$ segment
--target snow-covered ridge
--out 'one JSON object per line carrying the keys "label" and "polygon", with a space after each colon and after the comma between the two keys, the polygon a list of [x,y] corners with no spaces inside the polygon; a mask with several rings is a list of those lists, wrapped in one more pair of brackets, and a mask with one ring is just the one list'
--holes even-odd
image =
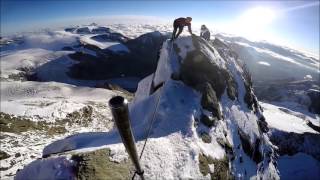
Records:
{"label": "snow-covered ridge", "polygon": [[[99,80],[79,80],[71,78],[67,74],[70,66],[78,63],[68,56],[75,52],[64,48],[79,46],[79,35],[64,31],[46,31],[36,34],[27,34],[14,37],[11,42],[5,45],[1,44],[0,62],[1,66],[1,100],[0,104],[1,110],[0,118],[1,124],[1,153],[0,168],[1,166],[0,179],[11,178],[15,175],[17,170],[22,168],[27,164],[36,159],[42,156],[42,149],[48,144],[56,140],[72,134],[83,132],[95,132],[108,131],[113,127],[110,112],[105,103],[113,96],[120,93],[120,92],[97,88],[91,88],[101,82]],[[37,77],[31,77],[34,73]],[[105,79],[100,83],[106,83]]]}
{"label": "snow-covered ridge", "polygon": [[[280,178],[292,178],[289,172],[299,171],[299,176],[316,177],[320,174],[316,169],[320,166],[317,160],[319,148],[308,145],[319,137],[319,133],[308,126],[308,121],[319,127],[319,117],[300,108],[309,101],[304,96],[298,97],[298,104],[283,102],[276,106],[263,103],[264,112],[262,112],[237,54],[230,49],[230,45],[218,37],[209,43],[198,38],[183,35],[173,43],[168,41],[162,44],[157,70],[139,83],[138,89],[130,106],[133,127],[139,153],[143,145],[146,131],[150,123],[157,99],[161,96],[154,126],[141,162],[146,172],[146,176],[152,179],[179,178],[208,179],[212,176],[229,175],[239,178],[262,177],[270,180],[270,176],[277,177],[277,170],[280,170]],[[145,44],[134,48],[124,43],[125,39],[116,41],[130,48],[130,53],[141,51],[153,41],[152,37],[165,37],[172,26],[152,25],[128,25],[118,24],[97,28],[97,23],[88,26],[90,33],[82,33],[61,31],[45,32],[45,35],[29,37],[34,43],[23,43],[25,37],[1,49],[1,118],[11,114],[9,119],[15,120],[24,118],[42,123],[45,119],[55,135],[50,135],[44,131],[29,131],[19,134],[4,132],[5,138],[1,142],[1,148],[11,156],[1,161],[1,178],[14,176],[16,171],[32,161],[17,177],[43,178],[48,177],[73,177],[73,168],[78,165],[69,157],[73,154],[94,152],[104,148],[110,149],[110,160],[121,164],[127,161],[128,157],[116,131],[111,130],[113,124],[107,104],[109,98],[119,92],[113,92],[103,89],[90,88],[81,86],[94,87],[99,81],[73,79],[66,75],[67,69],[78,62],[68,56],[74,51],[90,54],[90,58],[99,56],[101,47],[96,50],[78,46],[80,41],[91,45],[102,40],[107,31],[120,32],[123,36],[132,38]],[[294,147],[287,157],[286,146],[279,146],[283,154],[278,161],[279,166],[275,166],[275,148],[269,140],[270,135],[279,139],[286,145],[293,141],[304,139],[304,145]],[[85,121],[90,120],[88,125],[80,118],[80,123],[62,124],[68,133],[59,133],[60,123],[68,117],[77,117],[82,116],[84,112],[91,114]],[[11,74],[25,73],[35,69],[44,82],[35,82],[18,79]],[[288,163],[298,165],[302,158],[311,165],[309,170],[298,166],[287,169]],[[258,55],[269,57],[268,52],[256,51]],[[262,66],[272,67],[276,66],[268,60]],[[315,75],[297,74],[301,77],[316,77]],[[122,77],[114,80],[125,83]],[[312,86],[311,90],[318,92],[318,88]],[[49,157],[34,161],[44,155]],[[304,89],[294,92],[299,95]],[[265,49],[258,45],[256,48]],[[88,39],[96,42],[84,41]],[[293,108],[285,109],[289,105]],[[143,34],[149,31],[153,33]]]}
{"label": "snow-covered ridge", "polygon": [[[276,160],[273,151],[273,147],[265,133],[265,129],[261,129],[260,124],[262,113],[252,92],[235,57],[229,55],[228,50],[208,43],[197,37],[180,37],[174,42],[167,41],[162,45],[157,71],[148,77],[140,83],[135,98],[130,106],[130,113],[133,129],[139,151],[145,139],[145,130],[152,121],[153,113],[159,98],[158,108],[156,112],[152,132],[141,161],[147,178],[181,178],[206,179],[224,172],[225,177],[233,176],[247,178],[253,177],[278,178],[278,174],[274,164]],[[119,152],[120,139],[115,130],[111,132],[95,134],[91,133],[74,135],[48,145],[43,152],[44,156],[65,151],[96,147],[109,147],[114,154],[113,158],[120,159],[116,156],[125,156],[123,149]],[[201,162],[205,158],[213,159],[210,166],[211,172],[207,173],[203,171]],[[33,168],[32,164],[27,168],[19,172],[17,177],[35,176],[28,169]],[[221,162],[227,162],[228,166],[223,168],[220,172],[213,169],[213,165],[218,167]],[[198,84],[192,79],[191,72],[197,77],[201,78],[203,73],[207,74]],[[213,70],[226,75],[212,78],[209,73]],[[191,64],[198,65],[194,70],[188,68]],[[203,140],[204,133],[210,140]],[[203,167],[209,169],[209,163]],[[248,100],[248,95],[251,98],[252,102]],[[58,173],[55,178],[59,177]]]}
{"label": "snow-covered ridge", "polygon": [[278,45],[265,42],[253,42],[241,37],[231,36],[226,36],[223,34],[217,34],[216,37],[220,38],[234,50],[238,54],[238,58],[245,62],[252,75],[254,82],[269,82],[290,79],[299,80],[303,80],[306,76],[313,80],[318,81],[320,80],[319,77],[320,72],[319,69],[319,57],[315,57],[300,51]]}

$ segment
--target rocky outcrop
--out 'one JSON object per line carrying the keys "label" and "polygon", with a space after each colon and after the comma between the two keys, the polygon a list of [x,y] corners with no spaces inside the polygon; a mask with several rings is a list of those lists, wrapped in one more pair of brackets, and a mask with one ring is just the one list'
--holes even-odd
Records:
{"label": "rocky outcrop", "polygon": [[229,167],[229,163],[227,158],[225,157],[222,159],[213,159],[212,157],[204,155],[205,154],[199,154],[199,166],[201,173],[205,176],[207,176],[209,173],[212,180],[228,179],[232,179],[233,178],[230,172]]}
{"label": "rocky outcrop", "polygon": [[121,34],[117,33],[112,33],[99,35],[92,37],[99,41],[106,41],[111,39],[122,42],[130,51],[126,53],[115,53],[107,49],[102,50],[97,47],[93,45],[84,45],[89,49],[96,52],[97,56],[90,55],[85,53],[79,52],[69,55],[73,59],[80,62],[70,67],[70,71],[67,73],[72,77],[78,79],[82,79],[91,80],[93,79],[98,80],[125,77],[130,77],[143,78],[150,74],[154,72],[156,68],[159,52],[161,45],[166,38],[166,35],[164,35],[159,32],[153,32],[142,35],[138,38],[129,40]]}
{"label": "rocky outcrop", "polygon": [[123,43],[127,42],[130,39],[126,37],[120,33],[115,33],[117,32],[109,33],[110,32],[103,34],[94,36],[90,38],[92,39],[99,42],[104,42],[117,41]]}
{"label": "rocky outcrop", "polygon": [[87,27],[81,27],[83,28],[79,28],[75,30],[76,33],[81,34],[90,34],[91,32],[89,28]]}
{"label": "rocky outcrop", "polygon": [[209,111],[218,119],[222,119],[222,115],[220,109],[219,102],[215,93],[215,92],[209,83],[205,83],[203,88],[202,89],[202,93],[201,104],[203,108]]}
{"label": "rocky outcrop", "polygon": [[[210,48],[207,44],[207,42],[202,42],[204,40],[193,37],[193,43],[195,47],[195,50],[189,51],[186,57],[181,64],[180,73],[181,80],[188,85],[189,85],[200,91],[205,83],[209,83],[214,90],[218,99],[220,99],[223,93],[226,88],[230,89],[228,94],[230,99],[234,99],[236,95],[236,92],[232,91],[236,89],[234,86],[236,86],[233,79],[232,81],[232,76],[228,70],[224,68],[219,67],[215,62],[208,58],[201,50],[199,40],[203,46]],[[179,51],[177,48],[177,54]]]}
{"label": "rocky outcrop", "polygon": [[318,114],[320,114],[320,91],[318,90],[309,90],[307,93],[307,94],[309,97],[311,101],[311,102],[308,109],[310,110],[308,111]]}
{"label": "rocky outcrop", "polygon": [[[263,116],[253,92],[251,84],[245,76],[242,68],[230,49],[221,42],[217,47],[197,36],[187,37],[182,37],[172,42],[168,40],[163,43],[159,55],[146,52],[158,59],[157,70],[139,83],[136,95],[129,107],[130,117],[134,134],[139,144],[146,138],[146,127],[150,127],[150,138],[141,159],[146,178],[155,179],[164,177],[171,179],[179,178],[184,179],[201,179],[205,176],[214,179],[225,179],[258,177],[256,179],[279,179],[276,163],[276,156],[273,146],[268,137],[266,123],[259,124]],[[48,156],[59,153],[84,148],[106,145],[117,152],[113,158],[119,158],[124,156],[119,147],[121,142],[116,131],[95,134],[93,139],[91,133],[85,133],[71,136],[48,145],[44,150],[44,154]],[[93,151],[91,155],[74,155],[73,159],[77,165],[77,172],[76,177],[86,179],[92,176],[96,178],[110,176],[101,172],[100,164],[104,169],[108,169],[109,163],[107,157],[102,156],[105,160],[90,156],[95,154],[102,155],[109,154],[105,152]],[[158,33],[151,33],[150,36],[143,36],[135,40],[127,42],[131,52],[142,53],[133,45],[141,43],[158,45],[152,40],[156,38],[161,39]],[[129,173],[121,164],[121,172]],[[250,96],[249,101],[245,101],[246,92]],[[123,68],[135,69],[127,64]],[[131,71],[122,71],[127,76]],[[149,47],[143,47],[143,52],[147,51]],[[120,71],[116,65],[111,68]],[[134,55],[130,60],[134,63]],[[260,127],[264,127],[263,132]]]}
{"label": "rocky outcrop", "polygon": [[288,132],[273,130],[270,139],[278,148],[278,152],[281,156],[283,155],[287,155],[291,156],[300,152],[308,154],[312,156],[319,161],[320,161],[320,142],[319,140],[320,136],[319,134],[309,133],[308,132],[301,134],[292,132]]}
{"label": "rocky outcrop", "polygon": [[[267,167],[269,163],[273,166],[275,165],[276,157],[273,147],[265,138],[262,134],[268,132],[268,126],[262,114],[261,108],[253,91],[251,75],[247,68],[238,60],[237,54],[227,45],[217,38],[211,44],[194,36],[192,37],[194,49],[187,52],[186,58],[178,57],[181,63],[179,76],[176,72],[171,75],[171,79],[180,80],[190,86],[202,94],[201,105],[203,109],[203,112],[200,117],[200,122],[212,129],[217,125],[218,120],[227,118],[229,117],[223,114],[226,110],[225,106],[221,108],[220,102],[224,93],[233,101],[237,99],[247,104],[247,108],[253,112],[258,117],[254,123],[257,123],[258,133],[257,137],[252,142],[252,137],[242,127],[238,127],[238,133],[241,143],[238,147],[259,166],[261,171],[264,171]],[[244,159],[236,153],[240,150],[234,149],[233,145],[226,145],[224,138],[218,138],[217,141],[225,150],[228,157],[229,161],[239,161],[243,163]],[[219,54],[226,63],[219,62],[219,57],[213,60],[212,57],[208,56],[208,51]],[[179,46],[174,43],[173,47],[178,55],[179,54],[184,51]],[[204,138],[204,142],[208,142],[208,138],[205,134],[200,132],[200,136]],[[208,167],[202,167],[200,171],[204,173],[204,175],[209,173],[207,171]],[[237,72],[232,66],[233,62],[237,66],[242,68]],[[207,162],[207,158],[199,158],[200,164]],[[239,97],[239,91],[244,91],[243,97]],[[236,82],[237,73],[241,75]],[[224,176],[219,178],[228,178],[227,174],[224,174]],[[243,85],[244,89],[241,89],[239,82]],[[270,146],[264,150],[263,146]],[[240,82],[239,79],[240,78],[243,80]],[[244,98],[241,100],[238,98]]]}
{"label": "rocky outcrop", "polygon": [[74,171],[75,169],[75,175],[76,179],[81,180],[85,180],[108,179],[113,180],[116,179],[131,179],[130,174],[133,169],[131,168],[131,164],[128,160],[121,162],[112,162],[110,159],[110,149],[101,149],[92,152],[82,153],[72,155],[71,159],[75,164]]}

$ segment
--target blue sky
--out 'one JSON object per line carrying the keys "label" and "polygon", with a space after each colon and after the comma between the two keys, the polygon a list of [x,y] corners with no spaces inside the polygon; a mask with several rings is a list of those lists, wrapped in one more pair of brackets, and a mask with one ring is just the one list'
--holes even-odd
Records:
{"label": "blue sky", "polygon": [[1,0],[1,35],[9,34],[21,31],[27,31],[36,27],[47,27],[61,21],[68,19],[98,16],[125,15],[154,16],[170,21],[176,17],[191,16],[194,24],[206,23],[211,27],[227,33],[238,34],[253,39],[276,42],[318,54],[319,52],[319,1],[297,1],[293,0],[281,1],[171,1],[167,0],[161,1],[131,1],[73,0]]}

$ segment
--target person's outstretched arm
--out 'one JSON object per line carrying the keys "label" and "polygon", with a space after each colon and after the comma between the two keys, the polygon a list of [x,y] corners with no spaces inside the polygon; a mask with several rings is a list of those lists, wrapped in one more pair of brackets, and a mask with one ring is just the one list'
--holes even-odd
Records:
{"label": "person's outstretched arm", "polygon": [[192,35],[191,24],[188,25],[188,30],[191,35]]}

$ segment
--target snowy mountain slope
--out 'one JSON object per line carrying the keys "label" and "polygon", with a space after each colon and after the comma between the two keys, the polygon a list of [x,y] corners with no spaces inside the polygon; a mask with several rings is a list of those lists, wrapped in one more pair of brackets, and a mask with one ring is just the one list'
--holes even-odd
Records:
{"label": "snowy mountain slope", "polygon": [[[181,37],[172,46],[169,41],[165,42],[161,50],[159,63],[153,83],[148,83],[149,77],[140,86],[138,94],[145,94],[136,97],[130,107],[133,130],[137,139],[138,150],[143,142],[146,127],[150,122],[158,98],[160,97],[159,105],[156,114],[151,136],[141,160],[145,172],[145,176],[149,178],[185,178],[206,179],[212,177],[229,177],[234,176],[240,178],[261,177],[265,179],[278,178],[277,170],[274,164],[276,160],[273,151],[273,146],[268,139],[267,135],[261,130],[259,119],[262,115],[257,102],[247,103],[245,96],[255,97],[250,89],[245,88],[246,80],[240,67],[234,57],[225,55],[221,58],[220,53],[229,51],[220,47],[214,47],[197,37]],[[78,134],[58,141],[51,144],[44,149],[44,155],[73,150],[100,146],[109,148],[113,151],[119,151],[120,139],[114,131],[109,133],[97,134]],[[205,158],[217,168],[222,170],[217,172],[211,168],[212,172],[205,172],[202,168],[209,168],[209,164],[202,165]],[[30,169],[33,165],[19,172],[17,177],[35,176]],[[191,70],[197,77],[208,75],[196,85],[189,75]],[[211,77],[208,72],[216,69],[218,75],[226,72],[228,76]],[[202,140],[202,134],[206,134],[210,139],[207,143]],[[114,152],[113,158],[122,157],[123,153]],[[188,69],[190,63],[197,65],[195,69]],[[176,64],[174,59],[180,59],[181,63]],[[173,75],[175,72],[171,69],[177,70],[179,74]],[[227,166],[220,165],[227,162]],[[177,65],[176,69],[171,67]],[[91,139],[85,142],[84,139]],[[168,67],[163,70],[163,66]],[[204,86],[199,86],[202,82]],[[186,41],[189,46],[185,45]],[[150,85],[142,85],[146,83]]]}
{"label": "snowy mountain slope", "polygon": [[73,78],[68,75],[69,69],[73,65],[78,63],[67,56],[73,52],[69,52],[71,51],[48,50],[40,48],[31,48],[27,49],[7,52],[5,55],[1,55],[1,78],[3,81],[22,80],[22,81],[29,80],[44,81],[46,82],[53,81],[71,84],[73,85],[94,87],[97,83],[106,81],[88,80],[78,80]]}
{"label": "snowy mountain slope", "polygon": [[[303,114],[300,112],[296,112],[285,108],[280,106],[277,106],[265,103],[261,103],[263,108],[265,117],[270,129],[270,133],[269,131],[271,141],[278,147],[277,151],[280,155],[279,159],[280,169],[280,177],[286,177],[289,172],[296,174],[300,174],[296,177],[291,177],[294,178],[299,179],[303,176],[309,177],[314,176],[314,177],[319,176],[320,170],[320,166],[319,162],[320,158],[320,133],[319,128],[314,128],[319,126],[320,121],[319,117],[311,113],[307,113]],[[303,168],[304,165],[300,164],[303,156],[306,161],[310,162],[307,168]],[[293,167],[288,165],[288,168],[285,168],[285,164],[289,162],[294,164],[298,164],[296,167],[290,170],[288,169]],[[307,171],[303,169],[312,169],[312,171]]]}
{"label": "snowy mountain slope", "polygon": [[303,80],[308,74],[314,81],[319,81],[319,72],[320,74],[319,65],[320,65],[319,58],[313,57],[304,53],[288,48],[271,44],[266,42],[253,42],[240,37],[229,37],[218,34],[216,36],[222,39],[238,54],[239,58],[243,60],[247,65],[253,76],[254,81],[260,81],[283,80],[288,79]]}
{"label": "snowy mountain slope", "polygon": [[1,82],[1,123],[5,123],[1,125],[1,151],[6,152],[10,157],[5,159],[1,159],[1,178],[14,175],[17,169],[19,169],[36,158],[40,158],[43,147],[55,140],[75,133],[84,132],[107,131],[113,127],[113,123],[110,118],[110,112],[106,107],[105,102],[116,93],[102,89],[82,88],[61,83],[47,82],[33,82],[29,81],[25,82],[14,81],[10,82]]}
{"label": "snowy mountain slope", "polygon": [[[41,151],[48,144],[56,140],[66,136],[81,132],[90,132],[109,131],[113,126],[108,108],[105,103],[108,99],[117,94],[127,95],[120,92],[94,88],[88,88],[95,86],[100,83],[111,82],[116,82],[120,79],[108,80],[78,80],[68,76],[69,67],[77,63],[68,56],[73,52],[69,50],[60,50],[67,46],[76,46],[80,44],[76,35],[62,31],[56,31],[54,32],[45,32],[37,34],[30,34],[16,37],[12,42],[1,47],[1,100],[0,104],[1,110],[0,118],[1,138],[1,154],[0,165],[1,169],[0,176],[1,179],[12,179],[17,170],[34,160],[41,157]],[[127,83],[121,79],[122,85]]]}
{"label": "snowy mountain slope", "polygon": [[308,121],[310,121],[319,127],[320,123],[319,125],[320,120],[318,116],[307,116],[301,113],[294,112],[284,108],[270,104],[265,103],[261,103],[264,110],[264,114],[270,128],[278,129],[282,131],[291,132],[302,134],[306,132],[313,133],[319,133],[307,125]]}
{"label": "snowy mountain slope", "polygon": [[[262,42],[251,42],[243,38],[229,37],[224,39],[227,45],[234,50],[234,54],[246,63],[246,66],[249,70],[252,76],[254,88],[258,98],[263,101],[262,105],[265,119],[268,124],[270,139],[274,145],[278,146],[277,153],[280,155],[278,163],[282,165],[279,168],[280,174],[280,178],[287,179],[298,179],[303,176],[308,177],[315,177],[319,176],[319,151],[320,145],[318,140],[320,137],[319,131],[320,121],[319,115],[313,113],[318,113],[319,102],[318,100],[320,96],[319,91],[319,69],[313,66],[318,64],[319,60],[307,56],[302,53],[286,48]],[[256,61],[270,59],[269,66],[270,61],[279,68],[280,73],[287,72],[284,76],[279,75],[279,71],[273,67],[261,69],[257,68]],[[295,164],[300,164],[301,157],[306,157],[311,164],[305,169],[313,169],[313,171],[303,171],[301,166],[289,166],[290,170],[283,165],[289,162]],[[305,79],[306,74],[302,75],[299,73],[306,73],[315,72],[315,77]],[[265,48],[265,51],[257,51],[255,55],[249,55],[252,49]],[[239,41],[251,45],[240,48],[236,45]],[[280,59],[284,56],[289,57],[291,61],[298,61],[286,63]],[[298,175],[296,176],[288,176],[290,173]],[[309,64],[309,60],[314,63]],[[288,159],[287,155],[292,156]],[[289,65],[294,67],[295,68],[288,67]],[[304,65],[298,64],[303,62]],[[274,51],[268,53],[266,51]],[[276,79],[272,79],[273,75]]]}
{"label": "snowy mountain slope", "polygon": [[[116,132],[104,133],[94,133],[98,131],[109,131],[113,125],[106,103],[115,92],[76,86],[103,87],[106,82],[114,83],[126,88],[135,89],[139,78],[125,77],[118,72],[114,74],[119,78],[110,79],[97,75],[100,80],[76,79],[67,74],[69,68],[82,62],[69,56],[75,52],[82,52],[81,56],[89,55],[88,61],[99,56],[102,50],[94,45],[79,41],[83,37],[98,37],[90,40],[98,42],[105,39],[103,35],[112,30],[132,39],[132,44],[119,41],[131,51],[123,54],[137,53],[144,46],[153,48],[155,53],[151,55],[157,58],[157,44],[162,41],[153,41],[158,37],[166,38],[171,30],[171,25],[123,24],[114,24],[104,27],[93,24],[79,34],[75,31],[77,27],[69,31],[47,31],[36,34],[32,33],[5,39],[4,44],[1,40],[1,122],[13,124],[6,133],[1,123],[1,157],[10,156],[1,160],[1,179],[14,176],[16,171],[37,158],[41,158],[42,150],[47,145],[44,155],[65,149],[77,149],[73,151],[63,153],[57,161],[57,155],[34,162],[38,169],[31,165],[27,167],[36,172],[42,171],[41,175],[47,175],[51,172],[67,173],[63,177],[69,176],[70,169],[77,165],[77,160],[70,158],[70,154],[89,153],[99,154],[97,149],[106,148],[111,150],[109,155],[110,161],[127,162],[128,158]],[[183,37],[173,47],[167,42],[162,47],[158,68],[150,69],[150,74],[156,70],[155,80],[152,75],[141,81],[132,104],[130,107],[143,117],[144,123],[140,124],[140,119],[136,121],[135,128],[137,132],[138,150],[142,149],[145,127],[149,122],[147,118],[153,111],[155,99],[161,94],[157,88],[166,89],[161,111],[172,115],[158,115],[161,122],[148,142],[146,154],[142,163],[149,170],[148,177],[163,178],[163,169],[170,163],[170,168],[165,172],[175,177],[187,177],[210,178],[210,173],[217,177],[218,173],[228,175],[230,154],[236,154],[236,159],[231,164],[233,175],[250,177],[257,174],[255,161],[244,152],[247,148],[235,147],[236,143],[246,145],[245,139],[250,139],[250,144],[261,134],[258,129],[265,129],[264,123],[259,122],[257,127],[254,122],[260,117],[259,113],[254,114],[244,107],[255,99],[246,93],[248,86],[233,88],[234,81],[242,85],[242,77],[237,75],[242,68],[234,64],[230,57],[236,58],[237,53],[229,50],[231,40],[223,41],[227,46],[212,42],[215,49],[202,44],[201,53],[213,58],[215,63],[231,72],[233,78],[227,79],[228,85],[219,82],[205,91],[211,92],[211,88],[220,86],[226,88],[227,93],[219,88],[213,91],[222,92],[219,108],[226,122],[212,116],[220,114],[216,104],[210,111],[204,110],[196,103],[202,94],[199,88],[180,83],[181,61],[187,57],[188,52],[199,49],[189,38]],[[268,134],[273,142],[279,149],[278,167],[281,178],[293,178],[291,174],[296,172],[297,177],[317,177],[319,151],[317,141],[319,134],[308,125],[308,121],[319,127],[319,117],[307,111],[313,101],[316,108],[318,94],[309,95],[310,90],[316,90],[317,80],[309,72],[318,62],[316,58],[311,59],[302,53],[275,45],[263,43],[259,44],[236,39],[237,44],[246,43],[241,49],[245,52],[256,51],[254,56],[246,56],[240,59],[252,64],[259,64],[263,67],[275,67],[274,61],[279,70],[294,66],[297,70],[284,75],[288,79],[282,79],[277,82],[267,79],[260,81],[262,85],[273,84],[279,90],[262,91],[266,86],[257,89],[256,74],[252,73],[254,86],[259,98],[267,102],[262,103],[265,117],[270,129]],[[177,126],[171,127],[175,117],[173,110],[187,102],[191,106],[178,110],[186,120],[179,119]],[[298,74],[298,79],[307,78],[301,83],[290,83],[300,70],[308,73]],[[38,80],[32,74],[36,70],[44,82],[31,82],[26,80]],[[249,136],[241,132],[240,138],[235,129],[229,132],[230,127],[234,129],[241,127]],[[310,166],[302,167],[297,165],[303,159]],[[239,104],[231,103],[229,98],[239,99]],[[198,70],[214,74],[217,78],[221,76],[205,69]],[[81,132],[89,132],[84,134],[78,134],[64,139],[67,135],[75,134]],[[175,101],[167,108],[168,98]],[[109,55],[116,51],[104,51],[102,53]],[[258,61],[258,57],[269,59],[266,61]],[[191,112],[189,108],[197,109],[197,113]],[[249,117],[250,126],[244,120]],[[216,161],[210,157],[217,158],[226,157]],[[229,149],[230,145],[234,146],[232,153]],[[154,162],[149,168],[147,162]],[[156,59],[151,63],[156,67]],[[274,97],[282,97],[281,102]],[[177,53],[171,53],[172,47]],[[244,95],[246,101],[240,101]],[[52,144],[56,139],[63,139]],[[209,128],[203,124],[214,126]],[[169,82],[162,86],[162,82]],[[185,92],[179,96],[180,91]],[[193,32],[197,32],[196,26]],[[206,77],[204,73],[200,77]],[[77,122],[79,115],[81,120]],[[48,120],[47,124],[42,120]],[[266,94],[271,96],[260,96]],[[63,82],[56,83],[50,81]],[[285,125],[293,121],[290,125]]]}
{"label": "snowy mountain slope", "polygon": [[135,39],[130,39],[123,35],[111,29],[94,24],[86,27],[90,30],[86,33],[77,33],[76,30],[83,27],[72,28],[74,31],[69,31],[70,28],[66,28],[65,31],[48,31],[40,32],[36,35],[31,33],[24,34],[11,37],[12,42],[1,47],[1,77],[3,80],[13,78],[23,80],[54,81],[76,85],[93,87],[97,86],[101,87],[106,86],[110,83],[117,84],[130,91],[135,91],[139,80],[153,71],[156,66],[157,53],[159,48],[166,36],[156,32],[145,34]]}
{"label": "snowy mountain slope", "polygon": [[[104,50],[92,45],[89,46],[85,45],[83,47],[89,49],[97,54],[93,56],[85,53],[79,53],[79,52],[69,55],[70,58],[74,60],[79,62],[79,63],[72,65],[68,74],[72,77],[77,79],[88,80],[97,80],[112,79],[121,77],[122,78],[131,79],[135,78],[140,80],[145,77],[151,73],[155,70],[158,56],[158,51],[161,46],[162,42],[167,38],[167,35],[164,35],[159,32],[150,32],[142,35],[134,39],[129,39],[122,43],[131,51],[128,52],[116,53]],[[138,81],[135,81],[131,84],[136,83],[134,87],[123,87],[126,89],[134,92],[136,89]],[[96,36],[100,38],[105,38],[100,36]]]}
{"label": "snowy mountain slope", "polygon": [[317,114],[320,114],[319,105],[320,91],[320,87],[318,81],[310,80],[302,80],[300,81],[292,81],[288,82],[284,81],[276,81],[272,82],[256,83],[255,87],[256,93],[260,100],[271,103],[280,105],[284,107],[288,108],[294,111],[303,111],[304,115],[307,111]]}
{"label": "snowy mountain slope", "polygon": [[[295,111],[299,109],[309,110],[310,112],[319,114],[319,105],[320,91],[319,87],[320,67],[320,63],[319,58],[290,48],[277,45],[266,42],[265,41],[257,42],[250,41],[244,38],[235,36],[227,36],[223,34],[218,34],[215,36],[220,38],[233,49],[237,55],[246,65],[252,76],[253,82],[257,97],[261,100],[274,104],[280,104],[284,107]],[[294,108],[297,106],[305,106],[303,107]]]}

